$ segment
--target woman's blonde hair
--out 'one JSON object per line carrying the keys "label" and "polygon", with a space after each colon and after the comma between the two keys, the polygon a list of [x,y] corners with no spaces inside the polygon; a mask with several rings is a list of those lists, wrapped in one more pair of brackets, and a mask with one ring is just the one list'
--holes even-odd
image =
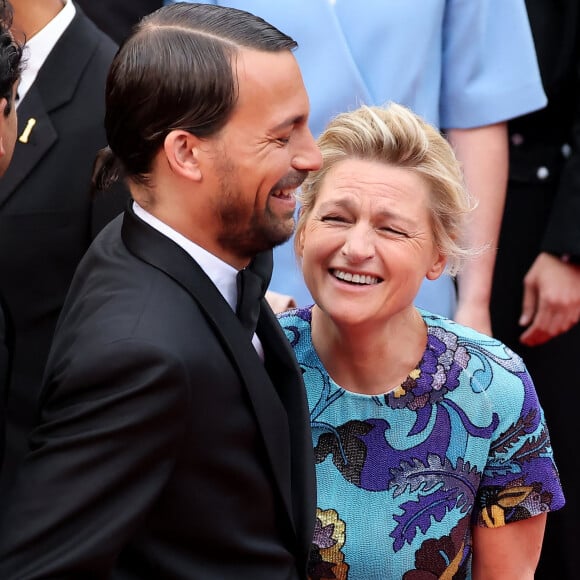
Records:
{"label": "woman's blonde hair", "polygon": [[322,168],[310,174],[303,184],[299,197],[302,205],[295,236],[296,250],[300,235],[315,203],[325,177],[339,162],[352,158],[379,162],[407,169],[421,176],[430,186],[430,197],[431,223],[435,241],[439,250],[447,259],[447,272],[452,275],[456,274],[465,258],[478,252],[467,247],[464,234],[467,218],[475,204],[465,188],[462,169],[450,145],[440,132],[407,108],[393,102],[384,107],[363,106],[353,111],[337,115],[328,125],[318,140],[323,160]]}

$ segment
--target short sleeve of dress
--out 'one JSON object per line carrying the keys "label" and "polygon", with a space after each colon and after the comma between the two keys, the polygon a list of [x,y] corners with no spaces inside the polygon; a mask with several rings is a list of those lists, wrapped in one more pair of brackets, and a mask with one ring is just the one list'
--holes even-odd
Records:
{"label": "short sleeve of dress", "polygon": [[532,380],[520,358],[506,348],[513,358],[509,361],[500,361],[510,371],[502,376],[502,383],[490,393],[498,421],[491,440],[488,459],[478,491],[474,516],[478,525],[486,527],[496,527],[561,508],[565,502],[563,492],[554,460],[547,425]]}

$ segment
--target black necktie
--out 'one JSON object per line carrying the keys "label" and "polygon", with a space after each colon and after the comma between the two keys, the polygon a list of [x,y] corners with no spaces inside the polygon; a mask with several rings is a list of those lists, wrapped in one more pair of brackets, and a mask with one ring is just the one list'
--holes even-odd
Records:
{"label": "black necktie", "polygon": [[272,254],[270,251],[257,255],[247,268],[239,271],[236,279],[237,283],[238,297],[236,313],[251,340],[255,332],[260,312],[260,305],[261,301],[264,296],[270,280],[272,268]]}

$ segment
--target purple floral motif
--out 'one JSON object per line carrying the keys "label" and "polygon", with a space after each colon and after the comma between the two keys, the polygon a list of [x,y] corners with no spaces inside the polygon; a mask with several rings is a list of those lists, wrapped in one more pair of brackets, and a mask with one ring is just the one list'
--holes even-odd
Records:
{"label": "purple floral motif", "polygon": [[464,513],[470,512],[476,496],[481,474],[477,469],[459,459],[455,466],[447,459],[431,454],[425,464],[417,459],[410,462],[402,462],[399,469],[394,470],[391,485],[395,492],[393,497],[399,497],[408,487],[412,492],[421,491],[417,500],[406,502],[400,506],[404,513],[394,517],[398,524],[391,534],[394,540],[394,551],[400,550],[405,542],[412,543],[419,528],[425,534],[434,520],[440,522],[449,511],[458,508]]}
{"label": "purple floral motif", "polygon": [[401,386],[402,393],[397,392],[395,396],[385,395],[385,401],[391,408],[398,409],[406,407],[415,411],[442,400],[446,393],[455,389],[459,384],[459,375],[468,365],[470,356],[465,347],[458,344],[458,339],[456,335],[439,327],[433,326],[429,327],[427,347],[420,363],[418,376],[411,374]]}
{"label": "purple floral motif", "polygon": [[335,526],[331,523],[327,525],[323,525],[320,519],[316,518],[314,535],[313,542],[320,548],[325,549],[330,548],[335,545],[337,541],[332,537],[333,535]]}

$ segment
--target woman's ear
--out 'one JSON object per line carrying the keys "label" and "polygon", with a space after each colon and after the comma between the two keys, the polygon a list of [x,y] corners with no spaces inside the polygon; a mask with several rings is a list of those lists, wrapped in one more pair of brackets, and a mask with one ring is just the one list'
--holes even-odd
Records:
{"label": "woman's ear", "polygon": [[300,219],[304,211],[304,207],[300,207],[298,213],[298,224],[295,234],[295,238],[294,249],[297,257],[301,259],[303,258],[303,253],[305,237],[305,231],[304,222]]}
{"label": "woman's ear", "polygon": [[202,174],[199,162],[199,150],[200,140],[192,134],[182,130],[173,130],[165,137],[163,148],[170,168],[175,174],[193,181],[201,181]]}
{"label": "woman's ear", "polygon": [[442,254],[438,252],[435,256],[432,264],[426,275],[426,279],[433,280],[439,278],[444,271],[446,266],[447,261],[446,257]]}
{"label": "woman's ear", "polygon": [[303,258],[304,238],[304,230],[302,227],[297,233],[297,241],[295,245],[295,250],[297,257],[301,259]]}

